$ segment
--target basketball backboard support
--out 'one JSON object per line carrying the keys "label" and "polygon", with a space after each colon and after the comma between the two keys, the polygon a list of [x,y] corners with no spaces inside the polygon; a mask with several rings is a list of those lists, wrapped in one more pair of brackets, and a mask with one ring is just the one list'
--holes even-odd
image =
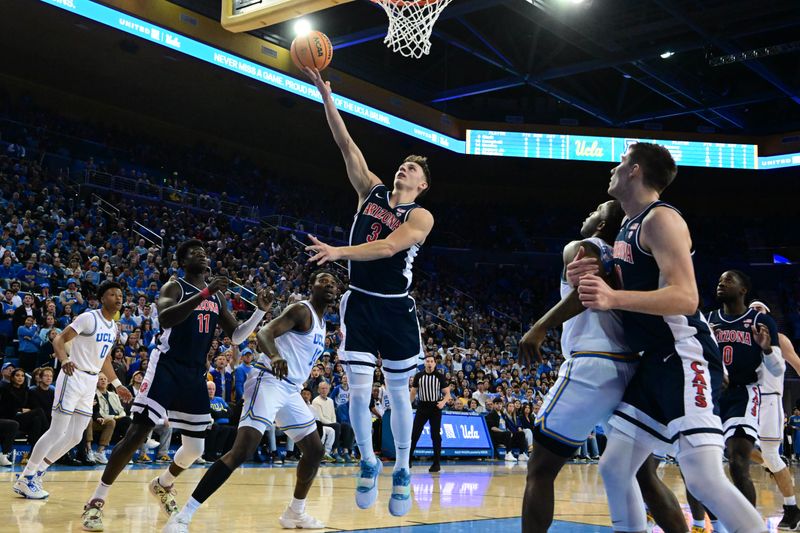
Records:
{"label": "basketball backboard support", "polygon": [[222,0],[221,24],[227,30],[236,33],[248,31],[272,25],[313,12],[347,3],[353,0]]}

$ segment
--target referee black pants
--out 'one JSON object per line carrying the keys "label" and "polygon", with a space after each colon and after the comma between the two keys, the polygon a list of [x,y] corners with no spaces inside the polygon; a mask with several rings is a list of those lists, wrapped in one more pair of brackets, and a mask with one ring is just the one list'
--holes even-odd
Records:
{"label": "referee black pants", "polygon": [[410,458],[413,462],[414,452],[415,448],[424,428],[426,422],[430,421],[431,438],[433,446],[433,458],[434,464],[439,465],[441,454],[441,430],[442,410],[439,409],[436,402],[420,402],[419,406],[416,412],[413,424],[411,443]]}

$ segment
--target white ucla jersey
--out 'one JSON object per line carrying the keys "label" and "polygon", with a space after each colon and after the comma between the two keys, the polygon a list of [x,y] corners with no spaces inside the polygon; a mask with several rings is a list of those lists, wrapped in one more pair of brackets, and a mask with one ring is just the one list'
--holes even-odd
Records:
{"label": "white ucla jersey", "polygon": [[[301,391],[304,383],[309,377],[312,368],[325,349],[325,341],[326,329],[324,320],[319,318],[308,300],[304,300],[298,303],[304,305],[311,311],[312,325],[308,331],[304,332],[289,331],[275,338],[275,343],[281,357],[287,361],[288,371],[285,381]],[[271,369],[269,356],[261,354],[255,367],[259,368]]]}
{"label": "white ucla jersey", "polygon": [[84,312],[73,320],[69,327],[75,330],[78,334],[70,343],[69,358],[79,370],[95,373],[100,372],[104,360],[110,353],[116,341],[118,332],[116,324],[113,320],[109,321],[104,318],[101,310],[93,310]]}
{"label": "white ucla jersey", "polygon": [[[624,333],[620,315],[614,311],[598,311],[587,309],[578,315],[564,322],[561,340],[562,352],[567,359],[575,352],[631,353],[624,339]],[[602,263],[607,272],[613,267],[613,249],[601,239],[594,237],[585,240],[597,246],[600,251]],[[573,289],[566,280],[562,278],[560,289],[562,299],[571,293]]]}
{"label": "white ucla jersey", "polygon": [[784,378],[786,366],[786,362],[782,358],[781,362],[782,366],[782,370],[778,376],[774,376],[771,372],[767,370],[763,361],[757,370],[758,380],[762,394],[771,394],[775,393],[783,395],[784,383]]}

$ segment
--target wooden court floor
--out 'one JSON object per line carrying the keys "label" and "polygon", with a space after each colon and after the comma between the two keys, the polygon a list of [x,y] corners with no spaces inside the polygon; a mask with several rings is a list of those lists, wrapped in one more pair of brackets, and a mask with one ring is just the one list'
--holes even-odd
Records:
{"label": "wooden court floor", "polygon": [[[517,531],[526,469],[525,464],[445,462],[442,473],[429,475],[425,464],[414,467],[412,481],[413,509],[403,520],[390,516],[386,507],[391,488],[391,468],[383,468],[378,503],[370,510],[358,510],[354,504],[355,467],[323,466],[308,499],[308,511],[328,525],[331,531],[407,531],[415,533],[473,531]],[[248,466],[238,469],[226,484],[196,514],[190,530],[200,532],[265,532],[281,530],[276,520],[291,498],[294,481],[294,465],[272,467]],[[101,475],[101,469],[54,469],[46,475],[45,488],[51,495],[47,501],[24,500],[11,491],[14,475],[8,468],[0,469],[0,480],[6,487],[0,491],[0,532],[38,533],[43,532],[81,532],[80,516],[82,507]],[[567,465],[557,483],[556,523],[551,530],[559,533],[611,531],[604,491],[596,464]],[[146,483],[160,472],[161,466],[145,467],[133,466],[126,469],[114,485],[107,502],[104,521],[107,532],[138,533],[160,531],[165,521],[154,498],[148,493]],[[759,509],[774,530],[779,518],[782,500],[774,484],[762,468],[753,466],[752,471],[758,492]],[[184,503],[205,471],[205,467],[195,466],[180,477],[176,483],[179,505]],[[685,498],[677,467],[666,464],[661,470],[665,481],[685,504]]]}

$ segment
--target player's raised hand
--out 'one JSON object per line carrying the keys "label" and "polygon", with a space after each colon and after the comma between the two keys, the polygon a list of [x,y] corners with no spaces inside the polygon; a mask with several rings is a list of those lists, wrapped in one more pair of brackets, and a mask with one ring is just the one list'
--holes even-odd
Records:
{"label": "player's raised hand", "polygon": [[258,293],[256,301],[258,308],[262,311],[268,311],[271,309],[274,299],[274,294],[271,290],[267,289],[263,289]]}
{"label": "player's raised hand", "polygon": [[755,323],[752,327],[753,338],[756,342],[761,348],[763,352],[771,352],[771,336],[769,330],[766,325],[762,324],[755,325]]}
{"label": "player's raised hand", "polygon": [[222,276],[212,278],[208,284],[209,291],[213,294],[219,291],[227,291],[229,284],[229,278]]}
{"label": "player's raised hand", "polygon": [[519,356],[520,362],[530,368],[534,363],[542,361],[540,348],[546,337],[546,329],[537,322],[521,339],[519,345]]}
{"label": "player's raised hand", "polygon": [[584,246],[580,246],[578,251],[573,259],[567,266],[566,273],[566,277],[571,287],[577,287],[581,278],[585,275],[590,274],[595,274],[599,273],[599,264],[596,258],[590,257],[585,257],[586,254]]}
{"label": "player's raised hand", "polygon": [[288,374],[288,363],[280,355],[276,355],[271,358],[271,366],[273,375],[279,379],[284,379]]}
{"label": "player's raised hand", "polygon": [[580,278],[578,289],[579,297],[582,304],[589,309],[602,310],[609,310],[615,308],[615,300],[614,298],[616,291],[610,287],[603,279],[594,274],[586,274]]}
{"label": "player's raised hand", "polygon": [[320,93],[323,101],[331,97],[332,92],[330,82],[323,80],[320,71],[316,68],[303,67],[302,70],[306,75],[314,84]]}
{"label": "player's raised hand", "polygon": [[305,251],[315,254],[308,259],[309,262],[315,262],[319,265],[322,265],[327,262],[333,262],[340,258],[340,254],[337,248],[326,244],[322,242],[310,233],[308,236],[313,244],[306,246]]}

